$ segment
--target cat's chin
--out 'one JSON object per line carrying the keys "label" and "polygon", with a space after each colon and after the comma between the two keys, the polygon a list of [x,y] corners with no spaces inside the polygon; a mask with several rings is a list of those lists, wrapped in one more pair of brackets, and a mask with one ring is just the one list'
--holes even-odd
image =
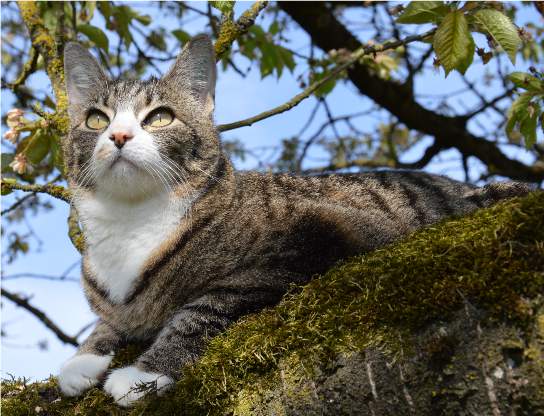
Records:
{"label": "cat's chin", "polygon": [[164,190],[164,186],[156,181],[157,180],[146,172],[131,163],[119,162],[105,172],[97,182],[97,190],[102,193],[107,194],[112,198],[130,201],[136,201],[151,198]]}

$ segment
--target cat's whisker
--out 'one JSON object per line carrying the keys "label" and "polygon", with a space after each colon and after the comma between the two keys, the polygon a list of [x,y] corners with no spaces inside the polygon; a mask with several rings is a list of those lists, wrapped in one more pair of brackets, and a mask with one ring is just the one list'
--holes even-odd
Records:
{"label": "cat's whisker", "polygon": [[186,181],[186,177],[185,176],[181,170],[181,168],[175,164],[172,160],[167,157],[165,157],[161,159],[162,164],[176,174],[177,177],[181,180]]}
{"label": "cat's whisker", "polygon": [[87,177],[88,175],[92,175],[95,168],[93,163],[93,159],[91,157],[82,167],[81,171],[78,175],[78,179],[77,181],[80,185],[81,186],[85,186],[85,182],[87,181]]}
{"label": "cat's whisker", "polygon": [[165,192],[167,192],[171,189],[166,178],[162,175],[160,171],[154,167],[153,166],[152,164],[144,161],[142,165],[145,171],[149,173],[154,179],[158,179],[164,188]]}
{"label": "cat's whisker", "polygon": [[88,185],[93,179],[94,178],[96,173],[96,169],[94,165],[90,164],[86,169],[84,173],[83,177],[80,182],[80,186],[84,187]]}

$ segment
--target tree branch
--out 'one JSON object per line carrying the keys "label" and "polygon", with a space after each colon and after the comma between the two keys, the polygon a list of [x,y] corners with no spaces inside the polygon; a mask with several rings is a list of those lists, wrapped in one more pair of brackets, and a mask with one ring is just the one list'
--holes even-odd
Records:
{"label": "tree branch", "polygon": [[79,225],[79,221],[77,212],[74,206],[71,206],[69,215],[67,219],[68,225],[68,235],[72,243],[77,250],[81,253],[83,253],[85,248],[85,242],[83,233]]}
{"label": "tree branch", "polygon": [[220,26],[218,38],[214,46],[216,56],[216,60],[220,60],[229,50],[235,40],[247,32],[252,25],[254,24],[256,19],[259,14],[267,5],[268,1],[257,0],[250,8],[245,11],[236,22],[228,19],[222,22],[221,26]]}
{"label": "tree branch", "polygon": [[398,47],[412,42],[421,40],[434,34],[435,28],[422,34],[409,36],[402,40],[399,40],[387,42],[382,45],[370,45],[362,47],[349,55],[349,56],[344,62],[333,69],[324,77],[310,85],[300,93],[293,97],[292,99],[281,105],[252,117],[236,122],[219,125],[217,127],[219,131],[226,131],[242,127],[249,126],[259,121],[284,112],[289,110],[297,105],[326,83],[340,75],[345,70],[356,63],[359,59],[365,55],[373,54]]}
{"label": "tree branch", "polygon": [[71,194],[69,190],[61,186],[49,184],[41,185],[26,185],[13,181],[2,179],[1,186],[2,192],[17,190],[20,190],[25,192],[40,193],[44,193],[54,197],[70,204],[71,198]]}
{"label": "tree branch", "polygon": [[76,338],[68,335],[63,331],[42,311],[31,305],[28,301],[28,299],[23,298],[2,288],[1,295],[5,297],[17,305],[25,309],[33,315],[45,325],[49,329],[63,342],[77,347],[79,344]]}
{"label": "tree branch", "polygon": [[64,68],[62,52],[62,45],[58,45],[54,37],[49,32],[42,19],[37,5],[35,1],[27,1],[19,0],[18,5],[23,20],[29,32],[33,48],[35,48],[43,57],[46,71],[51,83],[56,99],[56,113],[55,124],[62,135],[68,132],[69,123],[67,113],[68,101],[65,88],[64,79]]}

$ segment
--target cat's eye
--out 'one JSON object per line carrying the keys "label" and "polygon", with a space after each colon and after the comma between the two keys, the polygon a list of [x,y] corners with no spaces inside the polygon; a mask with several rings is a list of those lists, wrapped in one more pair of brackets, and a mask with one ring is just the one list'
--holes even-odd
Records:
{"label": "cat's eye", "polygon": [[105,128],[109,125],[110,121],[108,117],[102,112],[98,110],[93,110],[89,112],[86,121],[86,126],[91,129],[96,130],[100,130]]}
{"label": "cat's eye", "polygon": [[144,125],[152,127],[164,127],[172,123],[174,119],[174,117],[171,111],[164,108],[160,108],[153,111],[148,115],[144,121]]}

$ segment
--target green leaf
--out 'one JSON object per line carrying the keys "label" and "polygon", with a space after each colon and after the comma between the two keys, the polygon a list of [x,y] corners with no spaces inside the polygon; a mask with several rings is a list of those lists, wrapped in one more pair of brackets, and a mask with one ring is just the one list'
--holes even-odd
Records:
{"label": "green leaf", "polygon": [[82,3],[82,7],[80,12],[79,15],[79,19],[84,22],[87,22],[91,20],[94,14],[96,7],[96,1],[91,1],[89,0]]}
{"label": "green leaf", "polygon": [[524,136],[526,148],[529,149],[536,143],[537,133],[536,134],[538,120],[540,113],[540,106],[536,103],[531,103],[532,110],[523,120],[520,124],[520,133]]}
{"label": "green leaf", "polygon": [[108,38],[104,32],[100,28],[87,24],[82,24],[77,27],[78,31],[84,34],[95,44],[106,52],[110,51],[109,50],[109,42]]}
{"label": "green leaf", "polygon": [[191,39],[191,36],[186,32],[182,30],[178,29],[176,29],[171,32],[179,41],[181,44],[185,44],[187,42]]}
{"label": "green leaf", "polygon": [[115,29],[119,35],[124,41],[126,47],[129,48],[133,40],[132,36],[129,29],[129,25],[132,19],[136,17],[138,14],[128,6],[123,5],[115,7],[113,11],[113,17],[116,29]]}
{"label": "green leaf", "polygon": [[[315,97],[323,97],[327,95],[335,88],[336,84],[336,79],[333,78],[325,83],[314,92]],[[319,81],[323,78],[330,72],[325,71],[323,72],[316,72],[312,73],[310,79],[310,83],[312,84]]]}
{"label": "green leaf", "polygon": [[136,20],[146,26],[150,24],[152,19],[151,18],[149,15],[142,15],[136,14],[134,17]]}
{"label": "green leaf", "polygon": [[33,135],[25,149],[25,153],[29,161],[33,164],[38,164],[46,157],[49,152],[51,145],[50,137],[41,129],[38,129],[34,135]]}
{"label": "green leaf", "polygon": [[1,172],[4,173],[13,172],[13,171],[9,165],[13,160],[16,154],[12,153],[2,153],[1,156]]}
{"label": "green leaf", "polygon": [[528,106],[532,99],[532,95],[528,93],[524,93],[519,96],[512,104],[508,112],[508,118],[507,123],[505,128],[506,134],[510,137],[514,128],[518,122],[522,121],[527,115],[527,110]]}
{"label": "green leaf", "polygon": [[450,8],[441,1],[412,1],[403,12],[396,20],[397,23],[409,24],[438,23],[450,12]]}
{"label": "green leaf", "polygon": [[544,93],[544,82],[533,76],[527,73],[521,72],[514,72],[507,76],[512,81],[516,87],[525,89],[529,91],[540,93]]}
{"label": "green leaf", "polygon": [[102,14],[104,16],[105,20],[109,20],[109,19],[112,14],[112,9],[110,3],[106,1],[99,1],[97,4],[98,9]]}
{"label": "green leaf", "polygon": [[433,47],[441,64],[445,70],[446,76],[454,69],[464,74],[472,62],[475,49],[475,44],[469,29],[468,24],[463,12],[458,10],[449,13],[444,19],[438,28],[434,36],[433,43]]}
{"label": "green leaf", "polygon": [[293,57],[293,53],[289,50],[281,46],[277,46],[277,51],[280,56],[282,61],[284,65],[288,67],[289,71],[292,73],[296,65],[296,64]]}
{"label": "green leaf", "polygon": [[59,140],[56,140],[52,138],[51,143],[51,160],[54,166],[58,169],[60,173],[64,174],[65,173],[64,168],[65,168],[64,163],[62,147],[59,142]]}
{"label": "green leaf", "polygon": [[165,35],[162,31],[158,31],[153,30],[149,34],[146,39],[148,44],[152,47],[160,51],[166,51],[167,47],[167,45],[165,39]]}
{"label": "green leaf", "polygon": [[506,15],[495,9],[485,9],[477,11],[474,15],[474,19],[495,41],[508,55],[512,63],[515,64],[516,54],[522,43],[516,27]]}

